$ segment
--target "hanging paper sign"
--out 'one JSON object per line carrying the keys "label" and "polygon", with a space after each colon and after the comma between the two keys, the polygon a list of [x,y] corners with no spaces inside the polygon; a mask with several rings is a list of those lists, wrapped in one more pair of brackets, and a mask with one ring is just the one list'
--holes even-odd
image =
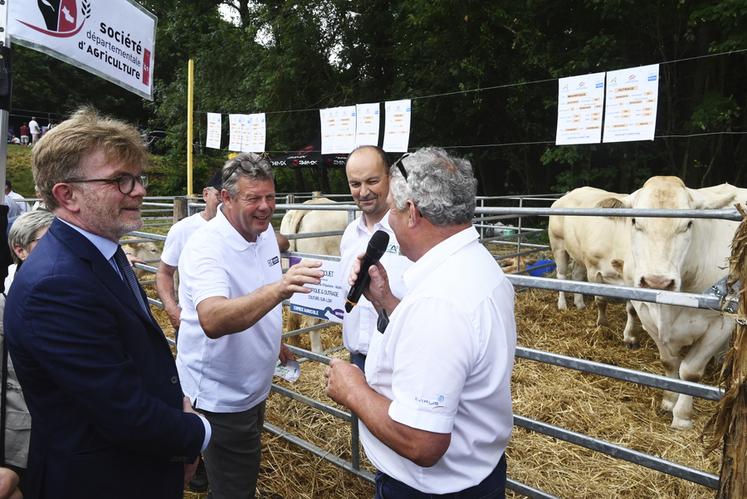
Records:
{"label": "hanging paper sign", "polygon": [[349,153],[355,148],[356,132],[356,106],[346,106],[342,107],[320,109],[320,115],[322,142],[322,154]]}
{"label": "hanging paper sign", "polygon": [[216,149],[220,149],[221,141],[221,131],[222,123],[221,114],[207,112],[207,128],[206,147]]}
{"label": "hanging paper sign", "polygon": [[557,128],[556,133],[556,145],[597,143],[601,142],[603,108],[605,85],[605,72],[564,78],[559,79]]}
{"label": "hanging paper sign", "polygon": [[387,101],[385,104],[385,131],[384,136],[383,149],[388,152],[407,152],[409,141],[411,118],[411,99],[394,101]]}
{"label": "hanging paper sign", "polygon": [[266,133],[265,113],[255,113],[257,114],[242,115],[243,117],[241,121],[242,125],[242,139],[241,150],[245,152],[251,152],[260,153],[265,151]]}
{"label": "hanging paper sign", "polygon": [[377,146],[379,137],[380,115],[380,103],[369,103],[365,104],[356,104],[356,136],[355,147],[366,145],[370,145]]}
{"label": "hanging paper sign", "polygon": [[229,145],[228,147],[230,151],[240,152],[242,143],[242,125],[241,121],[243,115],[237,114],[229,114]]}
{"label": "hanging paper sign", "polygon": [[643,140],[654,140],[657,113],[659,74],[659,64],[607,72],[606,97],[603,142],[607,143]]}

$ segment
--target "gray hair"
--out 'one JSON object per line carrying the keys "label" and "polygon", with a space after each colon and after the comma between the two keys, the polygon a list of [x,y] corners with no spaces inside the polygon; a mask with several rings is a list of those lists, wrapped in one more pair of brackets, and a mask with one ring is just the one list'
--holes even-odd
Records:
{"label": "gray hair", "polygon": [[34,240],[37,232],[41,229],[46,228],[51,224],[54,219],[54,215],[50,212],[45,210],[38,210],[27,212],[19,216],[14,222],[8,234],[8,242],[13,258],[16,263],[21,263],[14,250],[14,246],[18,246],[27,249]]}
{"label": "gray hair", "polygon": [[232,199],[238,194],[236,185],[240,177],[244,177],[252,180],[265,180],[274,181],[273,171],[270,162],[266,157],[251,152],[240,154],[225,163],[222,170],[222,187],[227,190]]}
{"label": "gray hair", "polygon": [[391,170],[392,179],[390,187],[393,202],[398,210],[403,210],[408,200],[412,201],[424,217],[437,226],[457,225],[472,222],[475,210],[477,181],[474,176],[470,162],[464,159],[452,157],[440,148],[427,147],[419,150],[401,159],[401,164],[407,175],[406,180],[399,169],[394,166]]}

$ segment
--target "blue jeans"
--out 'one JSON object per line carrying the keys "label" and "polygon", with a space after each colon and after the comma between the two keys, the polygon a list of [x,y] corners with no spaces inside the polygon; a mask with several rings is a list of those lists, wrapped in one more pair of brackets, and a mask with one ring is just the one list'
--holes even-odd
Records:
{"label": "blue jeans", "polygon": [[430,494],[421,492],[381,472],[376,472],[375,484],[376,490],[375,499],[433,499],[437,498],[456,499],[505,499],[506,467],[505,453],[495,468],[480,484],[458,492],[443,494]]}

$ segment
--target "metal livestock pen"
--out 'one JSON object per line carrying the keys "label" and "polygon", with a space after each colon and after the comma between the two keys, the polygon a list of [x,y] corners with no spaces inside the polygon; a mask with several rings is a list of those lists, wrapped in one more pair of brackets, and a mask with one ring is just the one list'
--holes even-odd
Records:
{"label": "metal livestock pen", "polygon": [[[478,200],[475,225],[487,241],[496,238],[494,233],[487,234],[488,230],[497,228],[503,233],[499,241],[516,247],[515,255],[523,255],[548,248],[540,244],[533,244],[527,249],[526,236],[537,231],[522,225],[522,218],[553,215],[715,218],[733,220],[742,220],[736,210],[643,210],[621,209],[555,209],[544,207],[525,207],[526,201],[552,201],[555,197],[543,196],[513,196]],[[719,482],[718,476],[674,462],[514,413],[514,425],[539,433],[717,490]],[[714,294],[694,294],[572,281],[515,274],[507,275],[516,288],[535,288],[683,306],[687,307],[718,310],[735,305]],[[572,357],[517,346],[516,353],[517,357],[623,381],[689,395],[718,402],[724,393],[720,388]],[[373,482],[373,475],[360,467],[359,445],[356,421],[353,415],[307,396],[274,384],[273,391],[322,411],[351,424],[351,461],[333,455],[317,446],[270,423],[265,422],[265,429],[362,478]],[[294,204],[277,204],[278,211],[291,209],[336,210],[347,210],[352,218],[356,206],[344,204],[314,206]],[[508,489],[528,496],[542,498],[554,497],[549,493],[508,478]],[[331,358],[299,348],[290,347],[295,354],[311,361],[328,364]],[[485,206],[486,202],[495,199],[518,201],[519,206],[499,207]],[[297,335],[328,326],[330,322],[286,333],[284,337]],[[159,240],[164,240],[165,236],[139,231],[131,234],[137,238]],[[292,253],[285,256],[315,257],[332,260],[340,257]],[[491,221],[517,219],[517,224],[495,226]],[[137,264],[139,268],[152,272],[156,270],[153,266]],[[297,235],[293,237],[319,237],[330,233]],[[149,299],[151,305],[162,306],[158,300]],[[190,203],[190,209],[199,208],[200,204]],[[168,203],[158,203],[158,208],[165,208]]]}

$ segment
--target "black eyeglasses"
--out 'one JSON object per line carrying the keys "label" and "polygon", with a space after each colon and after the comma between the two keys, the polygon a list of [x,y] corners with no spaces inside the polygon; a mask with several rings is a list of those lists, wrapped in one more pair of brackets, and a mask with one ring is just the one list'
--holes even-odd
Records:
{"label": "black eyeglasses", "polygon": [[145,175],[139,175],[137,176],[129,174],[122,174],[118,176],[111,178],[83,179],[77,179],[75,178],[66,180],[65,183],[81,183],[100,182],[116,184],[120,192],[125,195],[130,194],[134,189],[136,181],[144,187],[148,187],[148,177]]}
{"label": "black eyeglasses", "polygon": [[405,153],[398,159],[392,164],[392,167],[396,167],[402,175],[406,182],[408,178],[408,176],[407,172],[405,169],[402,163],[403,159],[404,159],[409,156],[410,156],[410,153]]}

